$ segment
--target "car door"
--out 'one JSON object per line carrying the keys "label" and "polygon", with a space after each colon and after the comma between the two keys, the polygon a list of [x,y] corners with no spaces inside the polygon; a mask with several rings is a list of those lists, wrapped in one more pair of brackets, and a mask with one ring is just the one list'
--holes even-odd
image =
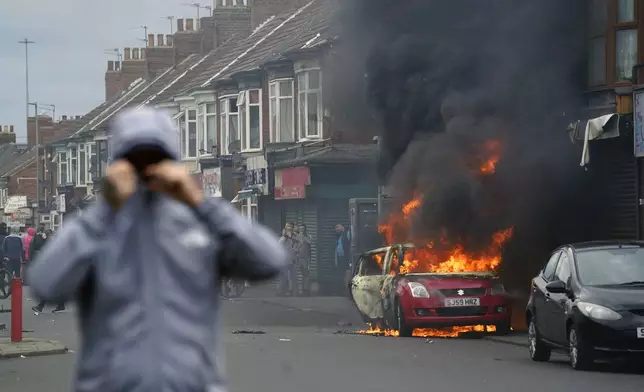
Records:
{"label": "car door", "polygon": [[538,276],[533,279],[532,292],[534,307],[533,312],[534,310],[535,323],[538,331],[544,339],[550,340],[549,333],[547,329],[547,315],[548,309],[547,305],[550,300],[550,298],[545,287],[551,280],[554,276],[557,264],[561,255],[561,250],[557,250],[552,255]]}
{"label": "car door", "polygon": [[383,269],[384,274],[381,293],[383,297],[382,302],[384,316],[387,322],[392,323],[389,325],[393,325],[394,319],[393,305],[396,296],[397,276],[399,272],[400,262],[403,256],[402,250],[402,246],[392,246]]}
{"label": "car door", "polygon": [[[546,319],[548,331],[547,335],[550,337],[553,342],[563,345],[567,344],[566,315],[567,303],[569,299],[566,293],[547,293],[549,299],[546,303],[547,313]],[[570,288],[571,272],[571,259],[568,250],[564,250],[561,255],[558,262],[553,281],[559,280],[565,282]]]}
{"label": "car door", "polygon": [[360,259],[356,274],[351,281],[351,292],[354,302],[366,321],[376,321],[383,318],[382,295],[381,291],[384,279],[383,269],[388,252],[381,252],[377,253],[371,253],[363,255]]}

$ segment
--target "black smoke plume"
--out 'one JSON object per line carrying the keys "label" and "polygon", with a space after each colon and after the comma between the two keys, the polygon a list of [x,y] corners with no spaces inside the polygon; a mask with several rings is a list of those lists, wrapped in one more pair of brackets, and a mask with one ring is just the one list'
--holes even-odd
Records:
{"label": "black smoke plume", "polygon": [[[423,206],[416,219],[413,229],[417,236],[433,239],[443,235],[451,243],[464,243],[468,250],[474,251],[488,245],[494,232],[514,226],[514,236],[506,250],[504,268],[506,275],[531,275],[554,245],[576,239],[577,227],[585,225],[576,214],[580,175],[579,154],[566,133],[566,126],[580,109],[585,76],[584,0],[352,0],[342,2],[342,42],[348,55],[342,64],[351,74],[363,75],[364,93],[381,131],[380,175],[394,193],[396,200],[408,200],[416,193],[423,194]],[[500,144],[501,158],[493,175],[484,175],[478,168],[489,154],[486,146],[495,142]],[[365,122],[371,122],[371,115],[364,115]]]}

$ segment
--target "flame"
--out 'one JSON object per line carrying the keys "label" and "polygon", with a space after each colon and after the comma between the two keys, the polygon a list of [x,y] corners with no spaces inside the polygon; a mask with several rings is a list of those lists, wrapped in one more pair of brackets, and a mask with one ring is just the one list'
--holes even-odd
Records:
{"label": "flame", "polygon": [[[458,326],[442,329],[420,328],[414,329],[412,333],[412,337],[428,337],[451,338],[457,338],[460,334],[469,333],[484,333],[482,332],[493,333],[496,331],[496,327],[492,325],[476,325],[472,326]],[[399,337],[399,331],[391,329],[370,328],[370,329],[358,331],[359,334],[374,335],[392,337]]]}
{"label": "flame", "polygon": [[495,173],[497,165],[500,159],[502,152],[502,143],[497,140],[488,140],[483,144],[483,148],[485,157],[482,163],[479,168],[479,172],[483,175],[490,175]]}

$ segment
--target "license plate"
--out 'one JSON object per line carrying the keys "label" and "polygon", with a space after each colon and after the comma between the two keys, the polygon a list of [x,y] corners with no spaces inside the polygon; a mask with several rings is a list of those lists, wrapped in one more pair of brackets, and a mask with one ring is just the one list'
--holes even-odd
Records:
{"label": "license plate", "polygon": [[637,328],[637,338],[640,339],[644,339],[644,328]]}
{"label": "license plate", "polygon": [[447,298],[449,299],[445,299],[445,306],[448,307],[460,307],[475,306],[479,306],[480,304],[480,298]]}

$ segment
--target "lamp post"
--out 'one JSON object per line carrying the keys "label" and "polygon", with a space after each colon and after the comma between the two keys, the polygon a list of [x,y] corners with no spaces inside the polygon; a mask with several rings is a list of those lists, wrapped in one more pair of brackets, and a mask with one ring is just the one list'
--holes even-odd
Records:
{"label": "lamp post", "polygon": [[25,38],[21,41],[18,41],[18,43],[25,45],[25,77],[26,109],[26,129],[28,129],[29,115],[29,104],[30,106],[29,99],[29,64],[28,49],[30,44],[34,44],[35,42]]}

